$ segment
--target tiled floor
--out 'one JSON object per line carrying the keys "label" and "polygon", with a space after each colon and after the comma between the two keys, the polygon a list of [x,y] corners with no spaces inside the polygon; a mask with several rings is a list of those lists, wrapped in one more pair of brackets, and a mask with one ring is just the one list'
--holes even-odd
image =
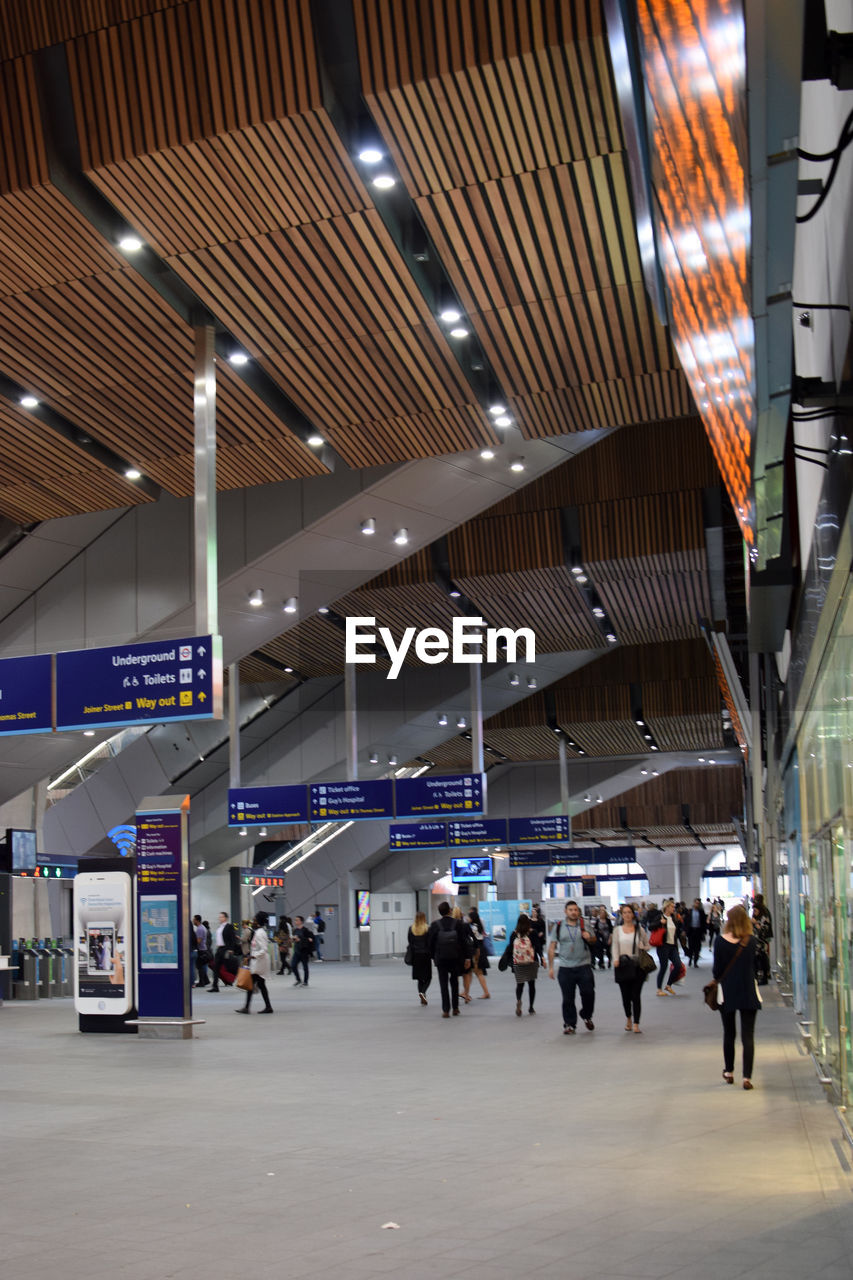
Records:
{"label": "tiled floor", "polygon": [[853,1243],[853,1155],[797,1041],[794,1015],[770,995],[759,1018],[755,1092],[723,1085],[719,1021],[700,1001],[708,959],[673,999],[658,999],[647,985],[642,1036],[628,1035],[610,973],[598,974],[596,1030],[563,1037],[556,984],[540,979],[536,1017],[515,1018],[512,979],[493,971],[491,1001],[473,1000],[457,1019],[441,1020],[434,982],[428,1009],[418,1005],[408,969],[385,961],[367,969],[329,964],[313,967],[311,987],[296,990],[288,977],[272,979],[273,1018],[236,1018],[234,993],[201,994],[195,1012],[208,1020],[191,1043],[78,1034],[71,1002],[8,1003],[0,1011],[0,1140],[4,1170],[0,1210],[0,1273],[38,1280],[197,1280],[201,1277],[314,1277],[505,1280],[537,1276],[781,1280],[850,1280]]}

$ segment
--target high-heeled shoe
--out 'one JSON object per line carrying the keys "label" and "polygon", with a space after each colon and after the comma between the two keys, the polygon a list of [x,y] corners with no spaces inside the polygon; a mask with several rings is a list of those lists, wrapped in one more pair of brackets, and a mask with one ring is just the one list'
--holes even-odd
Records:
{"label": "high-heeled shoe", "polygon": [[745,1078],[743,1081],[743,1090],[753,1090],[754,1086],[749,1078]]}
{"label": "high-heeled shoe", "polygon": [[723,1071],[722,1076],[723,1079],[726,1084],[733,1085],[734,1081],[734,1077],[732,1072]]}

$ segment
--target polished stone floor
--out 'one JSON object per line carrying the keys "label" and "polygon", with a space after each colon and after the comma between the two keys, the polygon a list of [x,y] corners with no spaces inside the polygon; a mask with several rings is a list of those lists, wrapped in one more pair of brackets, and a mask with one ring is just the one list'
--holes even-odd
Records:
{"label": "polished stone floor", "polygon": [[755,1091],[723,1085],[719,1021],[700,1000],[708,954],[674,999],[658,999],[647,985],[642,1036],[628,1035],[610,973],[598,974],[596,1031],[562,1036],[557,984],[539,980],[536,1016],[516,1018],[512,978],[492,971],[490,1001],[473,999],[458,1018],[441,1019],[434,982],[427,1009],[418,1005],[407,968],[386,960],[369,967],[314,965],[309,989],[294,989],[288,977],[271,980],[275,1017],[237,1017],[235,993],[201,993],[194,1010],[207,1021],[188,1043],[78,1034],[71,1001],[5,1004],[0,1013],[0,1135],[4,1168],[0,1214],[0,1274],[38,1280],[141,1280],[341,1276],[357,1280],[392,1275],[408,1280],[514,1280],[535,1276],[781,1280],[849,1280],[853,1266],[853,1155],[798,1040],[795,1018],[771,992],[758,1019]]}

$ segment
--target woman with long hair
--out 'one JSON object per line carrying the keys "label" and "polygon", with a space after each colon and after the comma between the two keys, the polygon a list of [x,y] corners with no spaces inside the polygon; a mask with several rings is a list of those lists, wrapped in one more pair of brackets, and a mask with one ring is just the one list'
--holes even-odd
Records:
{"label": "woman with long hair", "polygon": [[512,948],[512,965],[516,981],[516,1016],[522,1016],[522,999],[525,982],[528,987],[529,1014],[534,1015],[536,981],[542,957],[539,947],[539,937],[532,927],[531,921],[527,914],[523,913],[519,915],[515,930],[511,934],[509,942]]}
{"label": "woman with long hair", "polygon": [[482,989],[482,994],[477,998],[484,999],[489,999],[490,995],[484,974],[489,968],[488,959],[484,950],[485,930],[477,908],[471,908],[468,913],[467,919],[474,949],[472,963],[472,967],[466,971],[463,977],[463,997],[466,1003],[470,1002],[470,990],[473,975],[477,977]]}
{"label": "woman with long hair", "polygon": [[754,1031],[756,1015],[761,1003],[756,984],[754,967],[756,949],[752,922],[743,905],[736,905],[729,910],[724,927],[714,946],[713,977],[718,983],[718,1000],[723,1028],[724,1080],[727,1084],[734,1084],[734,1069],[737,1013],[739,1009],[743,1057],[743,1089],[748,1090],[754,1089],[751,1079],[754,1061]]}
{"label": "woman with long hair", "polygon": [[428,938],[428,926],[425,913],[418,911],[415,916],[413,924],[409,927],[407,943],[411,956],[412,979],[416,981],[419,999],[422,1006],[428,1005],[426,994],[431,982],[432,966]]}
{"label": "woman with long hair", "polygon": [[664,903],[658,928],[663,930],[663,941],[656,948],[659,967],[657,978],[657,996],[675,995],[673,982],[680,969],[680,963],[677,941],[677,924],[675,916],[675,904],[671,899]]}
{"label": "woman with long hair", "polygon": [[627,1020],[625,1030],[640,1034],[641,990],[647,975],[638,964],[639,952],[650,949],[648,933],[638,923],[634,907],[625,903],[621,909],[621,922],[614,930],[611,942],[611,952],[615,979],[619,987]]}

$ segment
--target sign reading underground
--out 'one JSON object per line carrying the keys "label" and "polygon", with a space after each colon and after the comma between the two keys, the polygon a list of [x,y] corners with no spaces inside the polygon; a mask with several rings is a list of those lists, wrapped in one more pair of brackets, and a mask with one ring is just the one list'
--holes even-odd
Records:
{"label": "sign reading underground", "polygon": [[152,723],[179,720],[220,718],[222,714],[222,666],[220,637],[203,636],[179,640],[64,652],[56,654],[56,726],[58,730]]}

